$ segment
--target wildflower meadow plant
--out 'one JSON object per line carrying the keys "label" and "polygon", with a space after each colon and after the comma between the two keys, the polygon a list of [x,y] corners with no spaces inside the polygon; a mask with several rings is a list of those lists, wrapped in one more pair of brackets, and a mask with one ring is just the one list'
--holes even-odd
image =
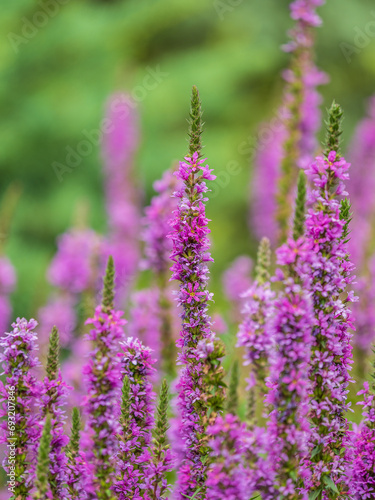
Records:
{"label": "wildflower meadow plant", "polygon": [[[72,227],[61,236],[47,275],[54,290],[38,313],[39,320],[18,318],[8,326],[11,310],[9,296],[15,285],[15,273],[5,254],[0,258],[0,302],[5,333],[1,334],[0,439],[4,454],[1,498],[16,500],[364,500],[375,499],[375,381],[366,379],[370,348],[375,337],[373,228],[374,204],[369,202],[375,170],[374,100],[354,136],[349,153],[353,166],[346,161],[341,143],[343,110],[334,101],[327,114],[325,143],[319,151],[316,134],[321,124],[317,86],[328,81],[314,63],[314,31],[322,22],[316,11],[324,0],[293,0],[289,10],[295,24],[284,49],[292,55],[273,143],[260,145],[255,160],[252,205],[252,234],[259,238],[258,254],[238,256],[222,276],[229,313],[225,310],[225,299],[215,303],[209,278],[212,265],[210,220],[207,215],[211,189],[216,177],[204,158],[202,105],[197,86],[192,86],[187,151],[181,162],[167,169],[154,185],[155,195],[141,213],[140,183],[134,178],[139,131],[136,111],[117,106],[126,99],[117,94],[110,99],[107,110],[108,133],[102,138],[108,232],[102,236],[88,227]],[[229,320],[223,329],[212,318]]]}

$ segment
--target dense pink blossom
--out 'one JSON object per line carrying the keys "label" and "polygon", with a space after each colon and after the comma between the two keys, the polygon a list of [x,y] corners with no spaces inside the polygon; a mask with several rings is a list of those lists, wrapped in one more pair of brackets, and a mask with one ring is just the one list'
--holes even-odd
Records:
{"label": "dense pink blossom", "polygon": [[301,476],[304,474],[299,467],[302,458],[306,456],[309,433],[309,423],[307,419],[310,387],[309,374],[313,324],[313,313],[311,297],[306,280],[306,264],[310,258],[310,248],[303,237],[296,241],[289,239],[277,252],[277,264],[283,267],[284,271],[279,270],[278,278],[282,280],[283,287],[274,302],[274,315],[266,327],[271,329],[273,341],[277,347],[270,358],[270,376],[267,382],[269,389],[267,400],[271,407],[268,425],[268,458],[270,466],[276,473],[274,486],[279,492],[278,499],[296,499],[302,498],[300,491]]}
{"label": "dense pink blossom", "polygon": [[66,487],[66,483],[68,478],[67,459],[65,452],[65,448],[69,441],[64,430],[64,426],[66,422],[65,405],[69,388],[66,383],[62,380],[61,371],[59,371],[57,378],[51,380],[46,376],[41,385],[37,400],[39,428],[39,439],[42,433],[44,417],[48,414],[51,416],[51,443],[49,471],[50,476],[50,480],[53,484],[53,495],[59,498],[67,498],[68,494]]}
{"label": "dense pink blossom", "polygon": [[88,435],[91,441],[90,453],[92,454],[93,476],[92,480],[100,492],[104,491],[104,478],[110,479],[112,472],[112,462],[116,448],[116,435],[119,429],[118,424],[118,416],[119,412],[118,405],[119,392],[121,384],[120,368],[117,356],[119,341],[124,338],[123,325],[127,323],[122,317],[122,311],[114,311],[106,312],[102,305],[96,308],[94,317],[86,321],[93,326],[87,337],[92,343],[92,350],[89,355],[89,359],[83,370],[88,392],[85,402],[85,408],[87,416],[87,425]]}
{"label": "dense pink blossom", "polygon": [[[202,445],[199,436],[205,432],[206,410],[206,399],[203,372],[204,360],[204,343],[212,343],[211,321],[207,313],[208,303],[212,297],[207,288],[208,270],[207,263],[212,259],[209,252],[208,221],[205,212],[205,206],[207,187],[205,181],[215,179],[205,161],[195,152],[191,158],[186,156],[185,161],[180,162],[176,176],[184,181],[185,187],[175,194],[180,200],[174,215],[170,236],[173,244],[172,259],[174,263],[172,267],[173,279],[180,281],[180,290],[178,296],[178,303],[182,308],[182,327],[177,345],[181,350],[178,356],[178,362],[182,367],[177,387],[179,394],[178,406],[181,413],[181,424],[180,433],[185,445],[185,458],[179,470],[179,498],[183,499],[187,495],[193,495],[198,488],[204,485],[207,466],[202,460]],[[195,497],[200,500],[204,497],[204,491],[200,490]],[[202,352],[202,359],[197,352],[198,344]]]}
{"label": "dense pink blossom", "polygon": [[2,419],[1,424],[1,442],[9,445],[4,462],[5,470],[9,470],[8,456],[14,445],[16,478],[15,495],[27,495],[31,487],[30,480],[31,468],[30,464],[32,447],[37,444],[38,436],[37,416],[33,410],[33,404],[38,394],[38,385],[32,369],[40,365],[35,353],[37,349],[37,335],[34,331],[38,324],[34,319],[29,320],[18,318],[16,322],[12,324],[12,330],[4,334],[0,342],[1,351],[0,360],[5,377],[5,383],[0,382],[1,398],[1,418],[14,413],[14,420]]}
{"label": "dense pink blossom", "polygon": [[275,295],[270,286],[270,282],[262,283],[255,281],[247,291],[243,295],[245,302],[242,312],[244,318],[239,327],[238,338],[238,346],[245,347],[244,364],[250,367],[250,373],[248,381],[250,388],[257,384],[263,393],[265,389],[264,385],[268,372],[269,357],[272,349],[273,343],[272,335],[266,325],[275,310],[273,304]]}
{"label": "dense pink blossom", "polygon": [[328,476],[340,486],[340,475],[347,463],[347,456],[338,452],[344,445],[348,426],[345,414],[349,408],[347,397],[350,378],[349,371],[352,363],[351,332],[353,325],[353,319],[349,304],[354,298],[352,293],[348,293],[347,288],[353,281],[353,266],[349,260],[346,240],[343,233],[346,221],[340,217],[340,197],[346,195],[343,181],[348,179],[349,164],[333,150],[326,157],[318,157],[306,172],[314,187],[311,193],[311,206],[306,217],[306,234],[311,246],[312,263],[310,273],[311,287],[315,318],[310,376],[312,387],[309,416],[313,424],[310,447],[314,452],[311,467],[313,487],[324,486],[324,477]]}
{"label": "dense pink blossom", "polygon": [[154,369],[152,365],[156,362],[151,358],[151,350],[143,345],[140,340],[131,337],[121,344],[122,351],[119,355],[121,362],[121,374],[129,380],[129,393],[127,401],[128,411],[127,420],[122,423],[122,431],[120,431],[119,448],[116,467],[116,481],[113,488],[119,500],[127,500],[131,498],[143,498],[144,489],[146,488],[152,460],[149,447],[151,443],[151,431],[154,421],[152,404],[155,397],[152,388],[150,377]]}

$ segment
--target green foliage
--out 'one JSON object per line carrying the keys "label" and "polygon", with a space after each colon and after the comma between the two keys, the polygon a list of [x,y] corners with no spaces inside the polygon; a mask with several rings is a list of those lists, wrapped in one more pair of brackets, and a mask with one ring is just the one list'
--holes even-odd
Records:
{"label": "green foliage", "polygon": [[58,330],[55,325],[52,329],[49,339],[49,347],[47,361],[47,365],[46,370],[48,378],[50,381],[58,379],[57,378],[59,366],[59,353],[60,349],[59,338],[59,334]]}
{"label": "green foliage", "polygon": [[128,377],[124,376],[122,389],[121,410],[120,422],[123,430],[123,435],[126,436],[128,431],[129,426],[130,410],[130,382]]}
{"label": "green foliage", "polygon": [[351,206],[350,200],[347,198],[345,198],[341,200],[340,205],[340,219],[345,221],[345,224],[343,228],[342,239],[344,242],[348,242],[349,238],[349,225],[352,219]]}
{"label": "green foliage", "polygon": [[169,388],[167,383],[165,379],[164,379],[161,387],[158,407],[157,407],[155,427],[153,431],[153,438],[154,446],[161,450],[166,449],[167,437],[167,431],[169,427],[168,420],[169,394]]}
{"label": "green foliage", "polygon": [[200,158],[202,156],[201,152],[202,148],[201,136],[203,131],[202,112],[200,99],[198,90],[196,86],[193,86],[192,91],[191,104],[189,126],[189,139],[190,137],[189,146],[189,155],[191,156],[197,151]]}
{"label": "green foliage", "polygon": [[36,470],[36,480],[35,482],[37,491],[36,492],[35,498],[42,500],[46,499],[49,485],[48,481],[49,473],[49,457],[51,441],[51,419],[50,415],[47,415],[43,430],[42,436],[40,442],[38,454],[38,458]]}
{"label": "green foliage", "polygon": [[296,240],[304,234],[305,224],[305,213],[306,191],[306,176],[303,170],[300,170],[298,178],[297,189],[297,193],[295,213],[294,219],[293,232],[293,238]]}
{"label": "green foliage", "polygon": [[236,415],[238,410],[238,396],[239,374],[239,365],[237,359],[233,364],[231,374],[228,393],[227,394],[227,401],[226,408],[227,412]]}
{"label": "green foliage", "polygon": [[104,311],[109,312],[113,309],[114,305],[114,279],[115,273],[113,257],[109,256],[107,264],[106,271],[104,279],[103,292],[102,306]]}
{"label": "green foliage", "polygon": [[79,452],[80,441],[81,425],[81,418],[79,409],[76,407],[74,407],[72,413],[72,424],[70,441],[68,446],[69,452],[72,457],[76,457]]}
{"label": "green foliage", "polygon": [[330,151],[336,151],[337,155],[340,156],[340,140],[342,133],[342,128],[343,112],[341,108],[334,100],[328,112],[328,119],[326,122],[327,132],[326,130],[325,156],[327,157]]}
{"label": "green foliage", "polygon": [[271,263],[271,257],[270,242],[268,238],[264,237],[261,241],[258,248],[257,260],[257,264],[255,270],[255,278],[259,284],[265,283],[269,280],[270,276],[269,272]]}

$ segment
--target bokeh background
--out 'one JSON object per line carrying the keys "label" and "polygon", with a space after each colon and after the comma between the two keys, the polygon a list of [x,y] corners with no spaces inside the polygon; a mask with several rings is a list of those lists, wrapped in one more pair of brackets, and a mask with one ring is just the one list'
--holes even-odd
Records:
{"label": "bokeh background", "polygon": [[[50,291],[45,276],[47,267],[56,249],[56,236],[71,226],[78,203],[89,203],[89,224],[101,232],[106,225],[99,144],[95,144],[91,151],[73,171],[65,174],[60,183],[52,166],[54,162],[66,163],[67,147],[75,148],[84,137],[84,133],[98,128],[108,96],[115,91],[136,92],[150,71],[162,72],[161,82],[140,99],[137,108],[141,117],[142,138],[136,169],[145,191],[144,204],[152,197],[152,184],[171,163],[185,155],[187,123],[191,85],[198,85],[204,108],[205,130],[205,154],[216,173],[225,172],[229,162],[237,161],[240,169],[209,203],[208,214],[212,221],[213,257],[212,276],[217,308],[221,303],[220,283],[222,271],[239,254],[255,254],[256,242],[248,229],[249,186],[252,168],[248,155],[240,152],[242,142],[255,140],[259,124],[272,116],[280,101],[283,85],[281,73],[288,63],[288,55],[279,50],[292,23],[289,17],[289,0],[43,0],[2,0],[0,22],[0,156],[1,194],[15,181],[22,189],[5,249],[18,273],[18,287],[13,295],[14,315],[32,316],[45,301]],[[364,39],[358,36],[375,16],[375,8],[371,0],[330,0],[319,10],[324,23],[317,33],[317,65],[330,75],[331,83],[321,89],[326,108],[334,97],[345,109],[344,145],[348,145],[355,126],[365,113],[366,99],[375,91],[375,29]],[[343,51],[343,42],[356,48],[349,62]],[[52,8],[45,23],[37,14]],[[40,19],[43,26],[35,26],[32,19]]]}

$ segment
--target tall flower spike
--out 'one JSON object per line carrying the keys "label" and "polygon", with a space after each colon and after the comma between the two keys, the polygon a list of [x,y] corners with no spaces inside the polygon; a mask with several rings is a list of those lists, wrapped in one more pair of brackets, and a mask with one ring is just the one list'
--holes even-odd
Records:
{"label": "tall flower spike", "polygon": [[66,418],[63,408],[65,404],[68,389],[66,385],[62,380],[61,373],[59,367],[59,333],[55,326],[51,331],[46,370],[46,376],[43,382],[40,397],[38,404],[40,409],[39,420],[45,419],[46,415],[50,415],[51,421],[50,464],[48,478],[51,490],[53,500],[58,500],[67,495],[66,487],[67,473],[67,459],[65,453],[65,447],[68,443],[68,439],[64,432],[64,426]]}
{"label": "tall flower spike", "polygon": [[300,489],[304,471],[300,467],[301,459],[306,457],[309,425],[307,418],[309,387],[309,369],[314,318],[308,278],[306,276],[306,268],[311,252],[309,243],[303,238],[296,240],[289,238],[287,242],[277,250],[277,264],[282,267],[277,270],[276,276],[283,283],[275,302],[274,316],[265,327],[271,329],[276,348],[271,357],[270,368],[270,376],[267,382],[269,389],[267,400],[272,409],[267,429],[269,450],[268,458],[270,467],[276,474],[274,487],[278,492],[278,500],[301,500]]}
{"label": "tall flower spike", "polygon": [[296,200],[294,221],[293,230],[293,236],[294,240],[298,240],[298,238],[302,237],[304,233],[305,229],[305,214],[306,192],[306,175],[302,169],[299,173],[297,187],[297,196]]}
{"label": "tall flower spike", "polygon": [[209,454],[206,431],[211,419],[214,420],[222,400],[222,371],[219,357],[223,354],[211,329],[211,323],[208,313],[208,304],[212,297],[207,288],[208,272],[207,262],[212,260],[209,252],[208,223],[205,212],[205,194],[208,190],[205,181],[215,179],[204,160],[199,158],[201,145],[200,138],[200,129],[201,125],[199,96],[197,90],[193,89],[192,105],[191,140],[190,150],[193,154],[180,163],[176,175],[184,184],[182,189],[174,195],[180,199],[178,207],[174,214],[170,236],[173,244],[172,261],[172,278],[181,282],[177,301],[181,308],[182,327],[177,345],[181,350],[178,356],[178,363],[183,365],[177,387],[178,391],[178,404],[181,414],[180,434],[185,446],[185,458],[179,470],[178,481],[179,485],[178,496],[181,500],[194,495],[197,500],[205,499],[206,485],[206,477]]}
{"label": "tall flower spike", "polygon": [[[350,447],[346,440],[348,425],[345,414],[349,407],[347,399],[348,387],[351,380],[349,374],[352,357],[350,341],[353,317],[348,304],[356,299],[353,294],[346,290],[353,280],[353,266],[349,260],[347,243],[348,229],[348,221],[340,216],[340,198],[346,194],[344,183],[348,178],[348,170],[350,166],[340,155],[338,140],[341,134],[342,111],[336,104],[330,109],[329,132],[325,156],[317,158],[306,172],[310,181],[314,186],[311,195],[311,207],[306,218],[306,236],[311,245],[312,264],[309,271],[315,318],[310,375],[312,397],[311,397],[309,418],[313,425],[310,442],[311,452],[310,464],[311,480],[306,486],[317,499],[324,494],[332,499],[339,498],[341,494],[346,493],[346,486],[342,475],[347,465],[347,454],[342,452],[343,447]],[[330,147],[335,148],[326,154]]]}
{"label": "tall flower spike", "polygon": [[317,86],[327,81],[326,76],[315,67],[313,53],[314,38],[313,33],[314,28],[320,25],[321,21],[316,12],[316,8],[324,3],[324,0],[294,0],[290,6],[292,19],[296,21],[294,29],[290,31],[291,41],[283,48],[292,54],[290,69],[283,74],[287,84],[285,100],[285,125],[287,132],[284,144],[284,152],[281,164],[281,172],[279,181],[278,206],[277,218],[280,228],[280,241],[284,242],[288,236],[290,219],[292,214],[293,199],[298,167],[304,167],[310,160],[316,146],[316,133],[320,124],[320,115],[318,107],[321,99],[316,89]]}
{"label": "tall flower spike", "polygon": [[7,444],[8,456],[4,464],[5,470],[9,470],[11,452],[16,481],[13,492],[16,499],[27,500],[31,487],[30,480],[30,449],[38,442],[37,420],[33,410],[35,398],[38,394],[37,382],[31,371],[35,367],[40,365],[35,353],[37,346],[37,336],[34,330],[38,324],[34,319],[29,320],[18,318],[16,322],[12,324],[12,331],[3,335],[0,342],[1,351],[0,360],[6,379],[6,385],[0,382],[1,396],[1,407],[0,417],[9,417],[8,409],[14,412],[15,418],[12,423],[9,419],[2,419],[0,424],[3,431],[1,435],[1,442]]}
{"label": "tall flower spike", "polygon": [[227,398],[227,403],[226,408],[227,412],[236,415],[238,410],[238,396],[239,374],[239,368],[238,361],[235,361],[232,367],[228,393]]}
{"label": "tall flower spike", "polygon": [[121,383],[119,362],[117,356],[119,341],[124,337],[123,326],[126,322],[122,317],[123,312],[112,309],[113,305],[114,274],[113,261],[109,257],[104,283],[102,304],[96,308],[94,318],[87,320],[86,324],[92,324],[93,328],[88,335],[88,339],[92,341],[92,351],[89,356],[89,363],[82,369],[86,379],[88,390],[88,395],[85,403],[87,415],[87,424],[89,435],[92,441],[92,449],[93,457],[88,457],[92,463],[92,489],[89,493],[89,498],[97,500],[111,500],[115,497],[108,487],[108,481],[114,480],[114,467],[113,458],[117,443],[118,424],[117,399]]}
{"label": "tall flower spike", "polygon": [[150,451],[151,437],[151,431],[154,421],[152,404],[154,397],[150,380],[153,370],[154,361],[151,357],[150,349],[144,346],[140,340],[129,337],[126,341],[121,343],[121,350],[120,357],[124,379],[122,393],[121,418],[120,416],[121,429],[118,435],[118,443],[119,447],[116,459],[116,478],[112,489],[115,493],[118,500],[127,500],[131,498],[140,498],[145,485],[149,484],[152,479],[149,472],[152,460]]}
{"label": "tall flower spike", "polygon": [[50,461],[49,456],[51,448],[51,416],[47,415],[44,425],[39,447],[38,456],[38,460],[36,470],[36,490],[34,498],[40,500],[44,500],[49,497],[47,495],[49,488],[49,473]]}
{"label": "tall flower spike", "polygon": [[85,480],[87,476],[87,466],[84,455],[80,450],[81,418],[79,409],[74,406],[72,413],[72,424],[70,440],[67,449],[68,465],[67,463],[68,475],[67,484],[71,500],[79,500],[87,498],[87,494],[85,490]]}
{"label": "tall flower spike", "polygon": [[151,459],[149,471],[149,479],[147,487],[147,492],[150,498],[154,500],[164,500],[167,493],[170,488],[167,479],[167,473],[172,470],[172,458],[167,439],[167,432],[169,427],[168,420],[169,394],[169,389],[166,380],[163,380],[160,392],[159,404],[157,410],[155,426],[153,433]]}
{"label": "tall flower spike", "polygon": [[243,295],[245,299],[245,304],[242,312],[244,318],[239,328],[238,337],[238,346],[245,348],[244,360],[244,364],[250,366],[249,389],[255,386],[260,393],[262,398],[267,391],[265,382],[268,372],[269,357],[272,345],[272,339],[266,326],[268,319],[272,313],[274,294],[271,289],[269,279],[270,257],[270,246],[268,238],[263,238],[259,246],[256,270],[256,279],[249,289]]}

